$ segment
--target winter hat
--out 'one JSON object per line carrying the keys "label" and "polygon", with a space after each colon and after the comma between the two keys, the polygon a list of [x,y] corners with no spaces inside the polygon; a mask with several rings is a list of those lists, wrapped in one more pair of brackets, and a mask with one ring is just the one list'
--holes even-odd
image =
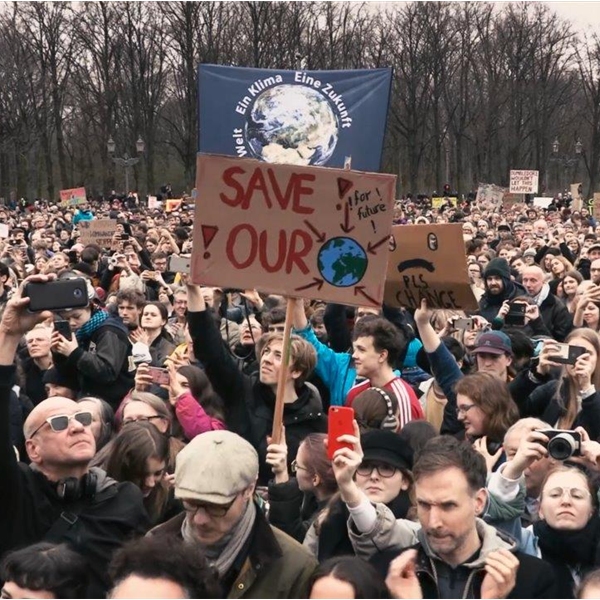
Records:
{"label": "winter hat", "polygon": [[510,280],[510,268],[508,262],[503,258],[493,258],[488,264],[484,271],[484,278],[491,276],[498,276],[506,280]]}

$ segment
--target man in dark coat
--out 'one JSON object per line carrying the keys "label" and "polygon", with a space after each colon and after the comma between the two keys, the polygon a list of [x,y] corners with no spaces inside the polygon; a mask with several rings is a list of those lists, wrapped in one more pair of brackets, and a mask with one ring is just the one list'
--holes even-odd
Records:
{"label": "man in dark coat", "polygon": [[479,314],[490,322],[496,317],[504,301],[511,300],[520,295],[526,295],[525,289],[518,283],[511,279],[510,268],[506,259],[500,258],[495,258],[490,261],[485,269],[484,274],[485,293],[481,298],[479,302]]}

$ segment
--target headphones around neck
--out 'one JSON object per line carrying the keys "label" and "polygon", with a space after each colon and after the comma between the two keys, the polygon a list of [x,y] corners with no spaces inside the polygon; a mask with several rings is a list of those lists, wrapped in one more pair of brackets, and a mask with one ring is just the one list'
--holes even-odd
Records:
{"label": "headphones around neck", "polygon": [[382,397],[386,404],[386,410],[387,414],[381,422],[380,429],[385,430],[390,430],[396,432],[399,424],[398,420],[395,414],[394,414],[392,402],[390,395],[383,389],[375,387],[369,389],[371,389],[379,393]]}
{"label": "headphones around neck", "polygon": [[98,478],[95,472],[89,471],[80,479],[74,477],[70,477],[60,480],[57,484],[56,489],[58,497],[65,502],[71,502],[88,499],[90,500],[95,497]]}

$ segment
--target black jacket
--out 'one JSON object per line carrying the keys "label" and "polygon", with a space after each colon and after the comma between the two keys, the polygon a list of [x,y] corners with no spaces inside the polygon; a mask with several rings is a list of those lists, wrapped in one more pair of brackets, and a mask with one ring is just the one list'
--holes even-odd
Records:
{"label": "black jacket", "polygon": [[521,284],[515,281],[508,281],[503,278],[505,288],[501,294],[497,296],[489,294],[487,289],[479,301],[478,314],[491,323],[497,315],[500,308],[505,300],[511,301],[518,296],[526,296],[527,292]]}
{"label": "black jacket", "polygon": [[[0,487],[0,554],[4,555],[7,551],[42,541],[65,542],[87,559],[90,567],[91,583],[88,597],[103,597],[109,586],[107,567],[114,551],[132,536],[144,534],[149,524],[148,517],[143,505],[143,498],[140,490],[132,483],[118,483],[107,477],[103,470],[96,470],[97,484],[92,497],[68,502],[59,497],[53,484],[41,473],[17,461],[9,436],[9,396],[14,376],[14,366],[0,366],[0,476],[2,483]],[[59,530],[56,523],[62,523]]]}
{"label": "black jacket", "polygon": [[540,306],[540,313],[545,325],[550,332],[552,337],[562,343],[573,328],[573,317],[566,307],[559,298],[550,293]]}
{"label": "black jacket", "polygon": [[68,377],[76,378],[79,384],[79,395],[84,396],[88,395],[95,396],[105,400],[116,410],[125,396],[134,386],[134,365],[130,359],[132,346],[128,338],[128,332],[118,316],[111,315],[101,326],[92,333],[91,337],[68,356],[54,354],[55,366],[60,373]]}
{"label": "black jacket", "polygon": [[[481,598],[481,586],[486,571],[482,568],[470,570],[467,576],[467,581],[454,581],[462,588],[453,595],[444,595],[440,590],[439,582],[444,570],[450,570],[449,577],[451,583],[453,579],[457,579],[462,575],[460,571],[466,567],[460,566],[456,569],[452,569],[437,559],[429,557],[421,544],[415,546],[418,552],[416,564],[416,571],[424,598]],[[542,560],[520,552],[514,552],[515,556],[519,559],[520,565],[518,569],[515,586],[507,597],[511,599],[532,598],[558,598],[556,584],[556,579],[550,566]],[[370,561],[383,577],[387,576],[390,562],[399,555],[399,550],[386,550],[377,554]],[[465,582],[468,587],[463,596]]]}
{"label": "black jacket", "polygon": [[[226,421],[229,429],[248,440],[258,451],[260,464],[259,484],[266,485],[272,477],[271,467],[265,463],[267,442],[267,435],[271,436],[275,399],[275,395],[270,387],[260,382],[258,375],[250,376],[243,374],[222,340],[220,332],[210,311],[188,313],[189,328],[193,343],[194,355],[204,365],[206,373],[217,394],[223,399],[226,411]],[[327,421],[322,409],[322,405],[315,388],[303,384],[297,392],[299,397],[295,402],[285,405],[283,421],[285,427],[289,463],[294,459],[301,441],[310,433],[323,433],[327,431]]]}
{"label": "black jacket", "polygon": [[[537,417],[548,423],[553,427],[565,412],[558,400],[556,392],[560,381],[554,379],[542,378],[526,370],[520,372],[510,385],[511,394],[519,409],[521,418],[530,417]],[[600,440],[600,390],[582,400],[581,409],[576,416],[572,428],[579,426],[584,427],[592,440]],[[563,406],[567,406],[567,386],[563,385],[560,392]]]}

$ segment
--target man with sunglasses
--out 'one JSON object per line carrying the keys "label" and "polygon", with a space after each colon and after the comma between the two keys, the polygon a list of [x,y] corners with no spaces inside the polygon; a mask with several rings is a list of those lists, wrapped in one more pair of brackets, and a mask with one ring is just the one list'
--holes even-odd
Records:
{"label": "man with sunglasses", "polygon": [[[31,313],[27,311],[28,298],[22,298],[22,285],[7,305],[0,322],[0,478],[0,555],[15,548],[42,541],[67,544],[85,558],[89,564],[90,578],[88,597],[104,597],[109,586],[107,567],[113,552],[132,536],[147,530],[148,520],[140,490],[133,483],[119,483],[107,477],[104,471],[88,466],[96,451],[94,436],[91,429],[92,415],[68,398],[55,396],[43,401],[34,408],[24,424],[25,446],[31,465],[18,463],[9,436],[9,396],[15,373],[13,363],[16,350],[23,335],[38,323],[51,316],[49,312]],[[30,281],[47,282],[55,276],[38,275],[26,279],[23,285]]]}
{"label": "man with sunglasses", "polygon": [[182,501],[184,512],[152,530],[152,536],[175,536],[193,544],[199,544],[212,567],[217,569],[225,597],[280,598],[307,598],[309,580],[316,566],[315,558],[301,545],[286,534],[269,524],[254,499],[254,493],[259,471],[258,454],[251,444],[233,432],[221,430],[208,432],[194,438],[178,455],[175,473],[175,497]]}

